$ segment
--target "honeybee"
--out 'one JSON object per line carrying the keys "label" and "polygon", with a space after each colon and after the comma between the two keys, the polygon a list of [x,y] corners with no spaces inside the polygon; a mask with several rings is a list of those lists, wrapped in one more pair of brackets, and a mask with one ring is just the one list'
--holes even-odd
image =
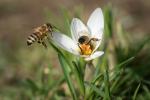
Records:
{"label": "honeybee", "polygon": [[45,42],[44,41],[47,37],[48,39],[48,33],[50,33],[52,37],[52,34],[54,26],[53,26],[49,23],[47,23],[34,29],[33,33],[32,34],[28,36],[27,40],[27,44],[28,46],[34,44],[32,43],[36,42],[43,45],[46,49],[47,47],[47,46]]}
{"label": "honeybee", "polygon": [[80,49],[82,54],[85,55],[90,55],[92,52],[94,48],[93,44],[90,42],[95,41],[99,41],[99,39],[95,38],[91,38],[88,36],[81,36],[78,40],[78,45]]}

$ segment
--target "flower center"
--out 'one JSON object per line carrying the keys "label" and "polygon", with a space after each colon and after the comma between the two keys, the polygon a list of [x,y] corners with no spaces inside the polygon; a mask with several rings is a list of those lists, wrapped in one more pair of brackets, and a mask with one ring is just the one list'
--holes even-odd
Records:
{"label": "flower center", "polygon": [[78,45],[81,51],[81,54],[84,55],[90,55],[93,51],[95,47],[94,44],[97,40],[98,41],[100,40],[96,38],[91,38],[88,36],[82,35],[84,36],[81,36],[78,40]]}
{"label": "flower center", "polygon": [[81,54],[84,55],[90,55],[92,52],[93,51],[91,45],[89,44],[81,44],[79,45],[81,52]]}
{"label": "flower center", "polygon": [[81,36],[78,40],[79,44],[78,45],[81,51],[81,54],[84,55],[90,55],[92,53],[92,49],[90,41],[89,36],[86,36],[85,35]]}

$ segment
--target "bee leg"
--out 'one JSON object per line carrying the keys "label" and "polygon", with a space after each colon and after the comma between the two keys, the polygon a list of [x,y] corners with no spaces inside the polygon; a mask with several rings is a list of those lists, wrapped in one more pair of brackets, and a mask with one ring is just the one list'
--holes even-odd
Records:
{"label": "bee leg", "polygon": [[40,44],[42,44],[46,49],[47,47],[47,46],[45,42],[41,40],[36,41]]}
{"label": "bee leg", "polygon": [[41,42],[44,47],[47,48],[47,46],[45,42]]}
{"label": "bee leg", "polygon": [[42,42],[40,41],[36,41],[40,44]]}
{"label": "bee leg", "polygon": [[53,37],[53,33],[51,32],[54,32],[54,28],[55,30],[59,30],[56,26],[52,25],[51,28],[51,30],[49,31],[52,37]]}
{"label": "bee leg", "polygon": [[53,33],[51,32],[50,31],[51,37],[53,37]]}
{"label": "bee leg", "polygon": [[96,38],[92,38],[85,44],[90,44],[91,41],[97,41],[101,40]]}
{"label": "bee leg", "polygon": [[48,42],[51,42],[51,38],[49,37],[47,37]]}

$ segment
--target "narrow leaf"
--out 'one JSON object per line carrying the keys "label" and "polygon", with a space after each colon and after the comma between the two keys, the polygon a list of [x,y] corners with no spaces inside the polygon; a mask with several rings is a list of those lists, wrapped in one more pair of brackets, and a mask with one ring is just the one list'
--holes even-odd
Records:
{"label": "narrow leaf", "polygon": [[135,54],[136,54],[140,51],[141,51],[144,46],[148,43],[150,42],[150,37],[147,38],[143,40],[143,41],[139,43],[137,49],[136,47]]}
{"label": "narrow leaf", "polygon": [[127,64],[132,61],[135,57],[132,57],[124,61],[115,67],[116,68],[121,68],[122,66]]}
{"label": "narrow leaf", "polygon": [[74,66],[74,72],[76,76],[78,83],[80,87],[80,90],[83,96],[85,94],[85,90],[84,83],[84,78],[82,77],[84,77],[81,72],[81,68],[80,67],[82,66],[76,66],[78,65],[74,62],[72,62]]}
{"label": "narrow leaf", "polygon": [[113,29],[113,17],[111,5],[109,5],[105,8],[104,12],[105,20],[105,32],[107,36],[108,37],[112,37]]}
{"label": "narrow leaf", "polygon": [[107,66],[105,73],[104,74],[104,78],[105,90],[105,95],[104,100],[110,100],[110,92],[109,79],[108,67]]}
{"label": "narrow leaf", "polygon": [[94,90],[96,93],[102,97],[104,97],[104,92],[102,91],[94,85],[87,82],[85,82],[85,86],[87,86]]}
{"label": "narrow leaf", "polygon": [[141,84],[140,82],[136,89],[133,96],[133,100],[135,100],[139,89]]}
{"label": "narrow leaf", "polygon": [[62,69],[64,73],[65,78],[66,80],[71,93],[74,100],[77,100],[77,96],[75,90],[73,86],[74,86],[71,80],[69,72],[67,68],[68,65],[67,64],[64,57],[60,54],[58,54],[59,59]]}
{"label": "narrow leaf", "polygon": [[39,89],[39,88],[35,82],[30,79],[26,79],[24,82],[24,86],[25,85],[32,90],[33,93],[37,92]]}

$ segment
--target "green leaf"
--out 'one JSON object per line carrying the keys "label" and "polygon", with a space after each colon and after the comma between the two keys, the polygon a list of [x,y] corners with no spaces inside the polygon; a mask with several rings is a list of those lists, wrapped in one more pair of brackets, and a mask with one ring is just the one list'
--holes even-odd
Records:
{"label": "green leaf", "polygon": [[110,92],[109,79],[108,67],[107,66],[105,73],[104,74],[104,78],[105,90],[105,95],[104,100],[110,100]]}
{"label": "green leaf", "polygon": [[64,25],[65,33],[68,33],[66,34],[70,36],[70,18],[69,13],[67,9],[62,7],[62,9],[61,9],[64,21]]}
{"label": "green leaf", "polygon": [[95,77],[92,82],[94,85],[95,83],[95,82],[101,78],[102,78],[103,74],[101,73]]}
{"label": "green leaf", "polygon": [[108,64],[108,60],[107,62],[108,58],[107,60],[108,56],[108,47],[105,51],[105,53],[103,57],[102,58],[101,62],[102,62],[99,67],[100,67],[101,72],[104,73],[105,69],[105,68]]}
{"label": "green leaf", "polygon": [[112,37],[113,29],[113,18],[112,9],[111,5],[108,5],[104,10],[105,26],[105,34],[108,35],[106,36],[111,38]]}
{"label": "green leaf", "polygon": [[47,90],[48,94],[50,91],[52,94],[53,95],[58,93],[56,93],[61,84],[65,82],[65,78],[66,77],[62,76],[57,80],[53,82],[53,85],[52,83],[48,89],[47,87],[48,92]]}
{"label": "green leaf", "polygon": [[25,85],[32,90],[32,91],[35,95],[35,92],[39,91],[39,87],[38,86],[34,81],[30,79],[27,79],[23,82],[24,84]]}
{"label": "green leaf", "polygon": [[[54,44],[55,43],[52,43],[49,39],[48,41],[49,43],[54,49],[55,50],[59,53],[57,54],[61,54],[62,57],[63,55],[63,57],[66,61],[67,64],[71,66],[73,64],[68,60],[70,59],[66,59],[68,58],[60,51],[61,50],[57,48]],[[71,72],[71,68],[73,67],[69,68],[71,67],[65,67],[68,68],[69,72]]]}
{"label": "green leaf", "polygon": [[75,91],[74,86],[71,80],[69,72],[67,68],[68,64],[66,62],[64,57],[60,54],[58,54],[59,59],[62,69],[64,73],[65,78],[66,80],[71,93],[74,100],[77,100],[77,96]]}
{"label": "green leaf", "polygon": [[150,89],[147,87],[149,86],[143,85],[143,90],[144,90],[147,97],[150,98]]}
{"label": "green leaf", "polygon": [[74,61],[72,62],[74,66],[74,70],[73,71],[76,76],[80,89],[82,95],[84,96],[85,92],[84,81],[84,75],[83,75],[80,67],[82,66],[77,66],[77,65]]}
{"label": "green leaf", "polygon": [[112,85],[110,89],[110,92],[113,92],[115,89],[116,91],[117,85],[118,84],[120,80],[120,76],[118,76],[117,78],[116,76],[114,83],[113,81]]}
{"label": "green leaf", "polygon": [[[113,91],[117,91],[122,88],[120,87],[125,83],[131,81],[133,81],[129,79],[133,76],[132,75],[128,73],[128,74],[123,77],[121,77],[121,79],[116,85]],[[128,88],[127,88],[121,91],[123,92],[120,94],[126,94],[124,93],[128,92],[130,87]]]}
{"label": "green leaf", "polygon": [[96,93],[102,97],[104,97],[104,92],[102,91],[97,87],[91,83],[85,82],[85,86],[87,86],[94,90]]}
{"label": "green leaf", "polygon": [[133,96],[133,100],[135,100],[140,87],[141,83],[140,82],[136,89]]}
{"label": "green leaf", "polygon": [[110,81],[116,78],[117,76],[121,74],[121,70],[119,70],[123,67],[121,66],[124,66],[134,60],[134,57],[132,57],[128,59],[119,64],[114,67],[115,68],[113,73],[116,73],[111,75],[113,76],[110,77]]}
{"label": "green leaf", "polygon": [[120,68],[125,65],[131,62],[131,60],[132,62],[135,57],[132,57],[124,61],[115,67],[116,68]]}
{"label": "green leaf", "polygon": [[55,50],[62,55],[63,55],[61,51],[52,43],[50,39],[48,39],[48,42],[54,49]]}
{"label": "green leaf", "polygon": [[136,47],[135,54],[136,54],[141,51],[144,46],[148,43],[150,42],[150,37],[147,38],[143,40],[141,40],[143,41],[139,43],[137,49]]}

